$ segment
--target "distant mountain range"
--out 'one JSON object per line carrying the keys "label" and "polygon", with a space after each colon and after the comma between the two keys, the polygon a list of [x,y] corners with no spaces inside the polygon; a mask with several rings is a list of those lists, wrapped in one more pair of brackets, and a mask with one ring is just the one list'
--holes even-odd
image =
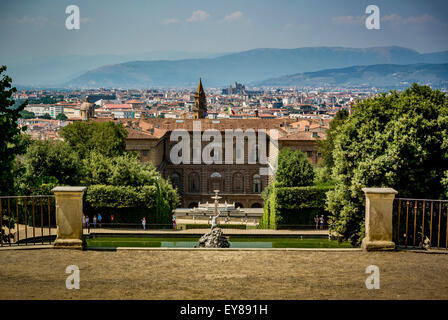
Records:
{"label": "distant mountain range", "polygon": [[218,87],[228,85],[236,81],[244,83],[254,83],[267,79],[281,77],[288,74],[311,72],[328,69],[349,67],[357,65],[372,65],[389,64],[402,65],[424,63],[438,64],[443,63],[448,63],[448,51],[443,52],[422,54],[410,49],[394,46],[390,47],[356,48],[330,47],[316,47],[292,49],[257,49],[210,58],[176,60],[136,61],[103,66],[87,72],[63,84],[64,87],[79,88],[95,88],[99,87],[114,88],[182,87],[194,87],[201,76],[206,87]]}
{"label": "distant mountain range", "polygon": [[96,88],[103,87],[110,88],[193,87],[197,85],[198,78],[202,76],[205,87],[225,87],[236,81],[246,84],[272,83],[273,79],[278,82],[290,85],[284,75],[295,75],[297,79],[299,73],[316,72],[321,70],[325,73],[330,69],[375,65],[394,64],[392,65],[439,64],[448,63],[448,51],[422,54],[414,50],[395,46],[390,47],[355,48],[333,47],[309,47],[293,49],[257,49],[235,53],[227,53],[202,56],[198,53],[170,52],[159,52],[137,55],[120,55],[65,56],[59,57],[37,58],[27,61],[16,59],[8,62],[8,73],[12,76],[14,85],[22,87]]}
{"label": "distant mountain range", "polygon": [[0,65],[6,64],[8,68],[7,72],[12,78],[15,85],[20,85],[32,87],[47,87],[62,86],[62,84],[89,71],[105,65],[116,64],[136,60],[176,60],[189,58],[212,58],[225,54],[223,53],[207,53],[176,51],[154,51],[145,53],[133,54],[110,54],[76,55],[63,55],[27,58],[19,57],[8,57],[0,58]]}
{"label": "distant mountain range", "polygon": [[403,88],[407,87],[414,82],[421,84],[427,84],[433,87],[448,87],[448,64],[417,64],[407,65],[385,64],[365,66],[354,66],[345,68],[321,70],[322,71],[299,73],[266,80],[253,84],[257,86],[276,87],[367,87],[390,88]]}

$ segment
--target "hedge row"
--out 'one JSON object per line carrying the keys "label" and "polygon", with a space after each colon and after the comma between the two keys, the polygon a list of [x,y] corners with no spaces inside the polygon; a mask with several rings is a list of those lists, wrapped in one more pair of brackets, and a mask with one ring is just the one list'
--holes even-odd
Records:
{"label": "hedge row", "polygon": [[281,225],[313,225],[315,215],[322,215],[327,217],[328,213],[325,209],[326,194],[332,187],[309,186],[305,187],[273,187],[265,203],[263,215],[260,221],[259,228],[268,229],[276,229]]}
{"label": "hedge row", "polygon": [[93,185],[88,187],[86,194],[86,204],[85,213],[90,216],[101,213],[103,218],[103,222],[110,222],[110,217],[113,213],[114,218],[114,222],[121,223],[140,223],[142,217],[146,217],[146,220],[152,223],[165,224],[170,224],[172,220],[172,213],[166,200],[160,199],[158,213],[156,208],[158,195],[156,186],[146,186],[137,188],[129,186],[97,185]]}

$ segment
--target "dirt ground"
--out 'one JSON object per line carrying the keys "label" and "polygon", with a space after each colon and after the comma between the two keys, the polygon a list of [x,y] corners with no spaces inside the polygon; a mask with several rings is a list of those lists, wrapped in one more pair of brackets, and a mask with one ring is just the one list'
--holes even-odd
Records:
{"label": "dirt ground", "polygon": [[[0,299],[448,299],[448,254],[430,254],[406,252],[376,253],[350,252],[282,251],[139,251],[135,250],[110,252],[102,251],[79,251],[46,249],[42,250],[0,250]],[[66,266],[75,264],[80,268],[80,290],[68,290],[64,284],[68,276],[65,272]],[[380,290],[366,290],[366,267],[373,264],[380,268]]]}

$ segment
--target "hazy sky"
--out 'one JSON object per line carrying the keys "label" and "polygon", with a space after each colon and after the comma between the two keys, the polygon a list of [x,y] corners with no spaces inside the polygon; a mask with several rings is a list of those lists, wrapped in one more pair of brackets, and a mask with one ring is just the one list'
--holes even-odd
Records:
{"label": "hazy sky", "polygon": [[[75,54],[124,54],[157,51],[183,51],[209,53],[237,51],[256,48],[292,48],[308,46],[339,46],[362,47],[398,45],[424,52],[448,50],[448,1],[392,0],[303,1],[271,0],[127,0],[116,1],[108,0],[32,0],[0,0],[0,58],[44,56]],[[378,5],[381,11],[381,30],[367,30],[365,26],[365,9],[370,4]],[[65,25],[66,16],[65,8],[73,3],[80,7],[81,30],[66,30]]]}

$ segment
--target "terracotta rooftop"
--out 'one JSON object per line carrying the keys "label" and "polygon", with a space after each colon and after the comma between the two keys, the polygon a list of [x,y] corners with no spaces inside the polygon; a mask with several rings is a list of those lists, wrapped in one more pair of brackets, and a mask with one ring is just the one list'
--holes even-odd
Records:
{"label": "terracotta rooftop", "polygon": [[[203,119],[199,120],[187,119],[167,119],[161,118],[139,119],[127,119],[113,120],[110,118],[97,118],[91,120],[100,122],[107,121],[115,121],[123,124],[128,131],[128,139],[161,139],[167,132],[179,129],[183,129],[189,131],[193,131],[193,121],[201,121],[201,131],[212,129],[223,131],[227,129],[240,129],[244,130],[251,129],[257,130],[261,129],[265,129],[269,132],[270,129],[277,129],[279,133],[279,140],[320,140],[326,138],[326,134],[322,132],[314,133],[310,131],[304,131],[305,127],[301,125],[298,131],[290,132],[285,126],[285,124],[294,128],[291,124],[298,122],[296,120],[287,118],[265,119],[254,118],[252,119]],[[305,120],[307,124],[311,122],[313,124],[319,124],[319,120]]]}
{"label": "terracotta rooftop", "polygon": [[302,140],[300,141],[307,140],[311,141],[320,140],[325,140],[326,138],[326,134],[324,133],[317,133],[317,137],[313,137],[313,132],[307,131],[308,132],[303,131],[299,131],[282,137],[279,137],[279,140]]}

